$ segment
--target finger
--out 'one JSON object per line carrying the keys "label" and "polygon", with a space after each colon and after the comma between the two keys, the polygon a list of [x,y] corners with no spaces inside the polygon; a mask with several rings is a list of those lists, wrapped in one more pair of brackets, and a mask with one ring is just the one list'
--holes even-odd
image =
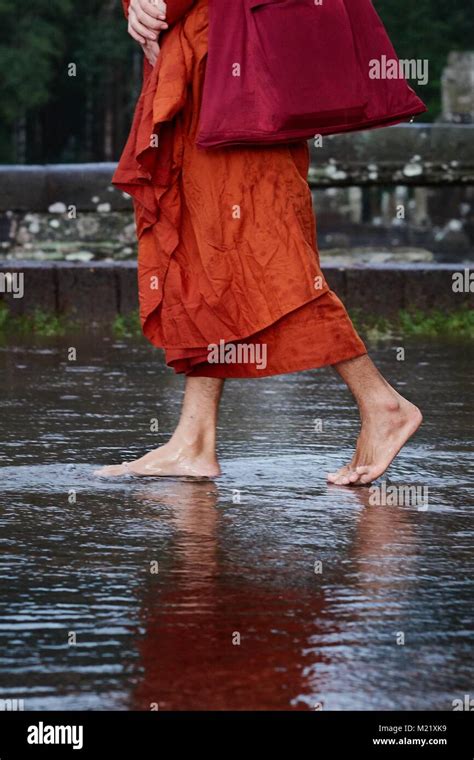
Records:
{"label": "finger", "polygon": [[155,42],[150,42],[145,45],[148,55],[148,59],[154,66],[157,60],[160,50],[159,44]]}
{"label": "finger", "polygon": [[159,45],[155,42],[150,42],[146,41],[144,45],[142,45],[143,51],[149,63],[153,66],[156,64],[160,50]]}
{"label": "finger", "polygon": [[140,35],[135,32],[130,23],[129,22],[128,28],[128,32],[133,39],[134,39],[142,45],[146,42],[146,39]]}
{"label": "finger", "polygon": [[154,19],[165,19],[166,15],[166,3],[160,1],[156,2],[151,2],[148,0],[131,0],[130,7],[138,16],[139,12],[145,13]]}
{"label": "finger", "polygon": [[145,47],[143,47],[143,52],[148,63],[153,67],[154,67],[155,63],[152,57]]}
{"label": "finger", "polygon": [[158,42],[154,41],[151,41],[146,43],[147,47],[153,54],[157,56],[159,54],[160,50],[160,46]]}
{"label": "finger", "polygon": [[157,57],[154,55],[150,53],[149,54],[145,53],[146,58],[151,67],[155,67],[157,61]]}
{"label": "finger", "polygon": [[132,29],[145,40],[147,39],[152,40],[157,40],[157,33],[149,29],[141,23],[133,12],[129,12],[129,31]]}
{"label": "finger", "polygon": [[136,7],[138,8],[134,11],[135,15],[141,24],[143,24],[146,28],[154,30],[162,30],[168,28],[168,25],[164,16],[159,18],[154,17],[145,11],[140,7]]}
{"label": "finger", "polygon": [[146,9],[147,7],[152,6],[152,10],[158,12],[160,18],[162,17],[166,17],[167,9],[167,3],[163,0],[141,0]]}

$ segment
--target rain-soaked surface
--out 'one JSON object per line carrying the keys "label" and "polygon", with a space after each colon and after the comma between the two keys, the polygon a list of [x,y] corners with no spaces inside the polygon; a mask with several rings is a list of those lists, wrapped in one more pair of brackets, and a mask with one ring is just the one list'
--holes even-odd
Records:
{"label": "rain-soaked surface", "polygon": [[[162,366],[161,355],[140,341],[78,337],[1,345],[0,568],[0,698],[24,698],[26,709],[229,709],[423,709],[452,710],[452,701],[472,691],[472,503],[472,357],[465,343],[405,342],[405,361],[399,361],[392,342],[375,347],[374,356],[384,373],[424,409],[426,423],[389,472],[391,484],[428,487],[428,505],[374,506],[369,488],[352,490],[326,486],[324,475],[349,457],[357,429],[357,416],[349,393],[329,369],[260,380],[228,382],[222,405],[219,445],[224,474],[217,482],[181,482],[176,479],[103,481],[92,476],[95,466],[136,456],[166,440],[177,419],[183,380]],[[67,361],[69,346],[77,347],[77,361]],[[149,431],[153,419],[158,419],[159,433]]]}

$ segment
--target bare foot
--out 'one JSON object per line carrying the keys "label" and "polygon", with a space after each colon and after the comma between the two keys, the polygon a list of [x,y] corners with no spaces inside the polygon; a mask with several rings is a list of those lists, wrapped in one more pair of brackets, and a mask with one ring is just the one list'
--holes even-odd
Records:
{"label": "bare foot", "polygon": [[214,453],[210,453],[199,446],[171,439],[168,443],[131,462],[125,462],[119,465],[107,466],[95,471],[95,475],[102,477],[117,477],[125,475],[132,475],[144,477],[152,477],[181,476],[205,478],[213,478],[221,475],[221,470]]}
{"label": "bare foot", "polygon": [[377,479],[385,472],[401,449],[419,427],[422,421],[422,415],[419,409],[393,390],[393,399],[389,402],[385,402],[378,408],[371,408],[369,413],[362,414],[362,425],[354,456],[350,464],[341,468],[337,472],[328,474],[327,478],[330,483],[346,486],[366,485]]}

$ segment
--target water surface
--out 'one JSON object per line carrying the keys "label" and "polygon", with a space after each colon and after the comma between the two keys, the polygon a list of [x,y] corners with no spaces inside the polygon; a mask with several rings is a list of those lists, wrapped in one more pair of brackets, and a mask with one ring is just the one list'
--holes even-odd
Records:
{"label": "water surface", "polygon": [[[373,355],[388,378],[424,409],[425,424],[388,473],[391,484],[428,487],[428,505],[373,506],[368,488],[351,490],[326,485],[324,475],[350,457],[357,430],[357,415],[348,391],[329,369],[260,380],[228,382],[222,404],[218,444],[224,472],[217,482],[180,481],[176,479],[103,481],[92,475],[96,466],[137,456],[167,439],[178,417],[183,381],[162,365],[160,355],[141,341],[119,341],[101,336],[28,341],[0,347],[2,413],[0,467],[0,698],[24,698],[26,709],[178,709],[422,709],[451,710],[453,701],[472,691],[472,394],[470,385],[472,354],[465,343],[406,342],[406,361],[398,362],[394,345],[382,342]],[[77,349],[77,361],[67,361],[70,347]],[[158,419],[159,433],[149,430]]]}

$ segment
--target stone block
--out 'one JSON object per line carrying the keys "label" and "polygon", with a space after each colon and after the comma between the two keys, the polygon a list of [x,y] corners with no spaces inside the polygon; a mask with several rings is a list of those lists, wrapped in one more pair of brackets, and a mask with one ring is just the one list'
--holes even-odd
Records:
{"label": "stone block", "polygon": [[[6,262],[0,266],[0,301],[6,304],[11,314],[16,316],[31,313],[38,310],[50,313],[56,312],[57,302],[56,282],[55,269],[50,266],[45,267],[36,264],[17,262]],[[21,291],[24,293],[19,297],[15,297],[14,292],[20,295]]]}
{"label": "stone block", "polygon": [[58,294],[58,309],[59,313],[85,323],[89,322],[109,324],[118,313],[119,305],[119,292],[115,265],[102,264],[88,265],[58,263],[57,268]]}
{"label": "stone block", "polygon": [[406,272],[398,268],[378,266],[374,267],[346,268],[346,281],[345,304],[348,309],[356,309],[362,313],[382,315],[390,317],[396,315],[405,305],[404,297]]}

